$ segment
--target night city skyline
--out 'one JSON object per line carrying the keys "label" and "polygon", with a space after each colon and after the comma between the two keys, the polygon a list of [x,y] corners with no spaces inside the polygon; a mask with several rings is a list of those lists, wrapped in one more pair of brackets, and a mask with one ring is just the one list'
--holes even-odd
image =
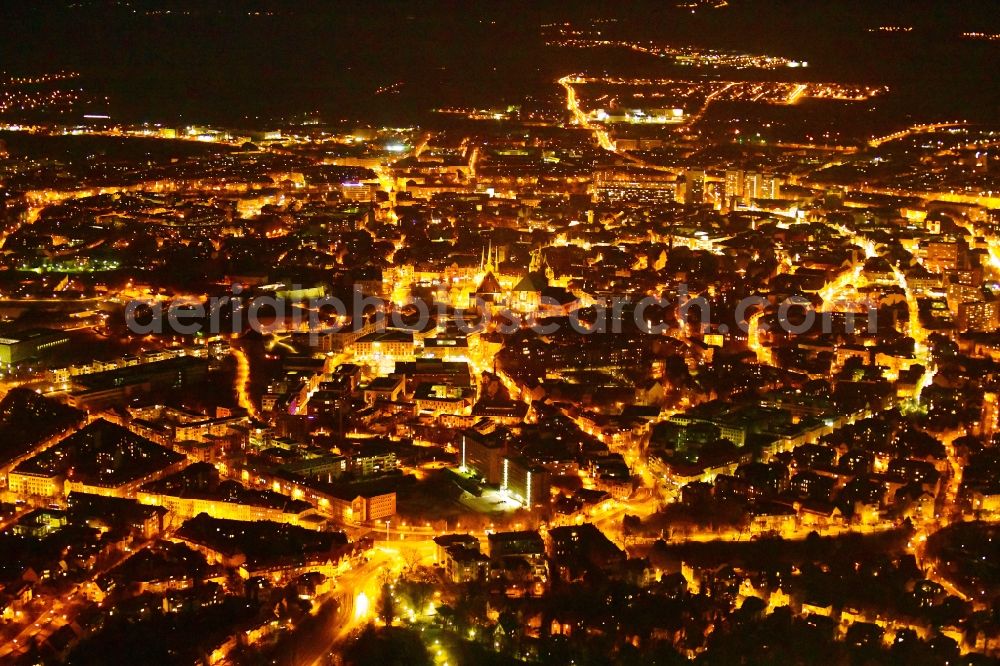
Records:
{"label": "night city skyline", "polygon": [[3,5],[0,51],[0,664],[366,665],[609,664],[1000,664],[1000,55],[1000,13],[995,2],[718,0],[600,2],[351,2],[336,0],[81,0]]}

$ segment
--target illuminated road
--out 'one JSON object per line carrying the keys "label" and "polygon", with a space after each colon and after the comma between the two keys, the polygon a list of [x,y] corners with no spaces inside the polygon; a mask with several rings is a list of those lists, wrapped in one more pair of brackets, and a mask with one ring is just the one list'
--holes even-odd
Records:
{"label": "illuminated road", "polygon": [[989,255],[989,264],[995,275],[1000,273],[1000,239],[994,237],[987,239],[987,247]]}
{"label": "illuminated road", "polygon": [[36,642],[43,642],[65,624],[83,607],[83,600],[79,597],[79,593],[75,591],[64,598],[55,597],[51,599],[51,604],[40,612],[15,636],[7,640],[0,648],[0,662],[4,662],[24,652]]}
{"label": "illuminated road", "polygon": [[760,320],[764,315],[764,311],[760,310],[752,315],[748,320],[747,339],[747,344],[749,349],[755,352],[759,364],[764,365],[774,365],[771,349],[763,344],[760,337]]}
{"label": "illuminated road", "polygon": [[387,168],[381,165],[375,165],[371,167],[375,173],[379,182],[379,186],[381,190],[391,195],[391,199],[394,199],[395,187],[395,180]]}
{"label": "illuminated road", "polygon": [[[35,643],[42,643],[62,627],[75,619],[76,615],[89,604],[77,586],[63,596],[44,597],[46,606],[38,610],[33,620],[26,618],[30,622],[15,636],[0,647],[0,662],[26,651]],[[148,539],[129,552],[126,556],[113,558],[104,565],[89,572],[89,581],[95,581],[107,572],[151,545],[153,541]]]}
{"label": "illuminated road", "polygon": [[845,304],[858,305],[858,294],[856,288],[861,278],[862,265],[858,264],[850,271],[846,271],[837,276],[833,281],[826,284],[819,292],[822,302],[819,307],[819,312],[834,312],[842,309]]}
{"label": "illuminated road", "polygon": [[480,156],[480,150],[479,146],[475,146],[472,150],[469,157],[469,171],[470,179],[476,179],[476,168],[478,160]]}
{"label": "illuminated road", "polygon": [[619,151],[605,128],[591,123],[588,116],[581,108],[577,94],[571,83],[579,79],[572,75],[567,75],[557,81],[565,89],[567,101],[566,107],[572,116],[572,122],[593,133],[597,143],[601,148],[635,164],[642,167],[660,170],[665,170],[662,166],[646,162],[624,151]]}
{"label": "illuminated road", "polygon": [[395,542],[373,548],[368,562],[343,574],[338,577],[333,595],[338,605],[334,626],[327,649],[311,662],[316,666],[325,662],[331,649],[368,623],[374,620],[378,613],[383,582],[394,582],[409,564],[425,564],[434,559],[434,543],[429,540],[409,542]]}
{"label": "illuminated road", "polygon": [[915,390],[914,399],[919,402],[922,390],[932,382],[935,372],[933,368],[933,361],[930,355],[930,351],[926,343],[928,332],[920,322],[918,306],[916,296],[908,284],[904,274],[897,267],[893,266],[893,270],[900,286],[903,290],[906,297],[907,306],[909,313],[907,328],[907,335],[914,340],[914,354],[918,362],[926,369]]}
{"label": "illuminated road", "polygon": [[260,419],[260,415],[250,396],[251,370],[249,360],[244,350],[234,345],[231,348],[231,352],[234,356],[237,362],[237,370],[234,382],[234,388],[238,404],[241,408],[245,409],[250,416],[255,419]]}
{"label": "illuminated road", "polygon": [[614,143],[610,138],[606,130],[598,126],[591,124],[587,115],[581,108],[579,102],[576,92],[570,82],[574,77],[569,75],[559,79],[558,83],[565,89],[567,98],[567,110],[571,112],[573,118],[573,122],[594,133],[598,143],[602,149],[618,154]]}
{"label": "illuminated road", "polygon": [[964,127],[969,123],[962,121],[915,125],[888,135],[873,138],[868,141],[868,145],[872,147],[877,147],[885,143],[918,134],[935,132],[936,130]]}
{"label": "illuminated road", "polygon": [[427,147],[432,137],[432,133],[425,133],[416,144],[413,149],[412,154],[413,157],[419,157],[424,151]]}
{"label": "illuminated road", "polygon": [[731,82],[707,95],[704,100],[702,105],[697,112],[688,117],[684,125],[685,128],[690,128],[702,118],[716,97],[738,84],[735,82]]}
{"label": "illuminated road", "polygon": [[808,86],[804,84],[800,84],[792,91],[787,100],[787,104],[796,104],[805,92],[807,90]]}
{"label": "illuminated road", "polygon": [[996,280],[1000,275],[1000,238],[993,234],[990,229],[976,229],[974,225],[970,222],[957,219],[956,223],[968,232],[969,236],[974,239],[981,236],[985,242],[988,255],[987,258],[987,266],[990,270],[990,276]]}

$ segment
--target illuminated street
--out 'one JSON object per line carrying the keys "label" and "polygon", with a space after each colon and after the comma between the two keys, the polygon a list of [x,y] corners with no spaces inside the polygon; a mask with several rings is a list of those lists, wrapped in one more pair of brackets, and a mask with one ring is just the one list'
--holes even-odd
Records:
{"label": "illuminated street", "polygon": [[760,0],[642,0],[614,5],[311,3],[86,0],[5,6],[5,57],[0,75],[0,663],[15,666],[126,664],[323,666],[513,664],[828,664],[980,666],[1000,659],[1000,138],[996,8],[979,3],[776,3]]}

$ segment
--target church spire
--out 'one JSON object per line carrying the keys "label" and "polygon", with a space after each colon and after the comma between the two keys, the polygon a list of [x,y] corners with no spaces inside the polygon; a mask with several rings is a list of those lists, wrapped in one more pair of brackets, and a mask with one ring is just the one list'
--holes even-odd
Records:
{"label": "church spire", "polygon": [[487,257],[486,264],[485,268],[486,272],[491,272],[495,271],[494,252],[492,246],[492,241],[490,241],[487,252]]}

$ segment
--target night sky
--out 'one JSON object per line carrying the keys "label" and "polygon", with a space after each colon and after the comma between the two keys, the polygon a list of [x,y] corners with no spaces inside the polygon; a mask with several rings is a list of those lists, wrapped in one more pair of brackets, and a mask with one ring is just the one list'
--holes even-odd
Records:
{"label": "night sky", "polygon": [[[0,51],[4,68],[14,75],[70,68],[81,72],[88,93],[110,98],[109,112],[125,121],[238,122],[258,117],[267,120],[320,112],[325,120],[344,118],[411,123],[431,107],[446,105],[499,105],[558,94],[551,81],[571,71],[646,71],[670,75],[669,66],[628,52],[560,49],[543,46],[541,24],[568,21],[584,27],[592,18],[617,18],[611,29],[622,36],[772,54],[810,61],[810,68],[795,73],[824,80],[889,84],[895,92],[889,101],[901,116],[993,118],[1000,107],[1000,92],[995,75],[1000,43],[958,39],[960,31],[997,31],[1000,17],[993,2],[797,2],[736,0],[724,11],[682,11],[665,2],[594,3],[324,2],[313,0],[291,3],[240,0],[229,2],[80,0],[74,3],[5,3],[7,29]],[[914,31],[900,35],[870,34],[866,28],[885,24],[913,25]],[[403,82],[395,95],[374,95],[377,88]]]}

